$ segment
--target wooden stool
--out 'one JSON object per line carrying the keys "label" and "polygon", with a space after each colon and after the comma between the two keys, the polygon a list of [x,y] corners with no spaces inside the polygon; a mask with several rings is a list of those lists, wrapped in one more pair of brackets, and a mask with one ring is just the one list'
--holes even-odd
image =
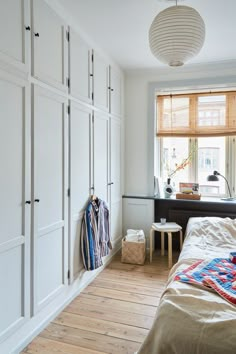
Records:
{"label": "wooden stool", "polygon": [[183,239],[182,228],[182,227],[174,222],[168,222],[164,224],[158,223],[153,223],[150,232],[150,262],[152,262],[152,255],[154,248],[154,232],[156,231],[161,232],[161,255],[163,256],[165,252],[164,249],[164,237],[165,231],[168,235],[168,265],[170,269],[172,266],[172,233],[175,232],[180,232],[180,250],[182,250]]}

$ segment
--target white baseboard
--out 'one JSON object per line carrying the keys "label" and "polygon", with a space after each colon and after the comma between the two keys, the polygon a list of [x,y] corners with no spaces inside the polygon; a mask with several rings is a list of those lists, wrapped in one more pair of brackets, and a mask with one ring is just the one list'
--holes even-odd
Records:
{"label": "white baseboard", "polygon": [[111,261],[114,256],[119,250],[121,247],[121,242],[122,236],[120,236],[113,245],[113,248],[109,255],[109,256],[103,258],[103,266],[93,271],[88,271],[82,270],[78,275],[78,276],[72,284],[65,287],[65,288],[60,295],[58,295],[57,299],[51,302],[43,309],[40,312],[30,319],[20,328],[15,333],[0,344],[0,353],[9,354],[17,354],[25,348],[56,316],[90,283],[94,280],[97,276]]}

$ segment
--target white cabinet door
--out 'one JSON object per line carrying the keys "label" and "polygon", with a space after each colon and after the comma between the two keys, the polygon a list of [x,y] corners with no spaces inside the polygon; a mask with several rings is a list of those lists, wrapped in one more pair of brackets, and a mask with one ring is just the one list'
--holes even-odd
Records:
{"label": "white cabinet door", "polygon": [[82,217],[90,196],[91,178],[91,135],[90,137],[91,125],[92,111],[84,106],[73,103],[71,103],[70,126],[70,185],[70,254],[70,275],[71,273],[70,281],[72,281],[74,276],[83,268],[82,260],[80,254],[80,230]]}
{"label": "white cabinet door", "polygon": [[66,45],[65,25],[61,18],[42,0],[33,0],[32,4],[33,8],[32,12],[33,18],[32,24],[33,22],[32,44],[33,52],[32,75],[41,80],[56,87],[57,88],[65,92],[67,91],[66,82],[66,74],[65,70],[67,66],[66,57],[67,59]]}
{"label": "white cabinet door", "polygon": [[77,33],[70,29],[70,91],[71,95],[88,103],[92,103],[92,62],[91,60],[92,50],[87,44]]}
{"label": "white cabinet door", "polygon": [[111,118],[110,121],[110,181],[109,181],[111,201],[110,200],[111,210],[111,237],[113,241],[119,238],[122,234],[122,210],[121,187],[121,129],[120,120]]}
{"label": "white cabinet door", "polygon": [[30,32],[29,5],[28,0],[9,0],[5,1],[1,0],[0,3],[0,34],[1,32],[0,41],[0,60],[8,64],[14,65],[17,68],[26,72],[30,71],[29,70],[29,54]]}
{"label": "white cabinet door", "polygon": [[34,126],[33,141],[34,145],[33,168],[33,176],[34,182],[33,189],[34,235],[34,251],[33,255],[34,265],[34,313],[56,296],[67,282],[66,270],[68,269],[68,251],[67,208],[68,200],[66,189],[68,184],[67,171],[68,166],[67,155],[67,137],[68,131],[67,126],[66,101],[64,97],[57,95],[39,87],[34,87],[34,113],[33,122]]}
{"label": "white cabinet door", "polygon": [[128,229],[142,229],[144,232],[146,237],[149,238],[149,234],[151,226],[154,221],[154,201],[146,199],[128,198],[123,198],[123,234],[125,235]]}
{"label": "white cabinet door", "polygon": [[101,57],[95,52],[94,55],[94,61],[93,65],[94,69],[94,105],[99,108],[107,112],[109,111],[109,66],[103,58]]}
{"label": "white cabinet door", "polygon": [[14,332],[18,326],[21,326],[25,319],[29,317],[30,303],[29,293],[30,265],[29,245],[30,239],[30,155],[30,118],[29,114],[30,110],[29,101],[30,94],[29,87],[25,86],[24,82],[14,79],[14,81],[0,74],[0,104],[1,108],[0,121],[0,163],[1,167],[0,180],[1,195],[0,202],[0,282],[1,286],[0,297],[0,340]]}
{"label": "white cabinet door", "polygon": [[111,199],[112,203],[119,201],[121,198],[121,125],[119,120],[111,118],[110,121],[110,179],[109,183],[113,183],[111,186]]}
{"label": "white cabinet door", "polygon": [[108,202],[108,116],[98,113],[94,113],[94,122],[93,126],[94,140],[93,152],[94,160],[93,167],[94,165],[94,192],[96,196],[105,201]]}
{"label": "white cabinet door", "polygon": [[110,70],[110,113],[116,115],[120,116],[121,114],[121,78],[120,73],[111,67]]}

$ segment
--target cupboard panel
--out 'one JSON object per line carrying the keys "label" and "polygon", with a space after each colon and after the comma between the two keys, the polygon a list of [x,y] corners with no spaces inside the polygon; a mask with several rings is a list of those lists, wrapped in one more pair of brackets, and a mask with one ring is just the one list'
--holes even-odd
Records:
{"label": "cupboard panel", "polygon": [[109,88],[108,90],[109,84],[109,65],[105,62],[103,58],[101,57],[95,52],[94,55],[94,105],[99,108],[107,112],[109,111]]}
{"label": "cupboard panel", "polygon": [[28,101],[29,97],[29,88],[24,81],[16,79],[6,74],[0,73],[0,104],[1,108],[0,123],[0,161],[1,169],[0,180],[1,190],[0,207],[1,211],[0,216],[0,281],[2,285],[1,289],[0,314],[0,340],[13,333],[16,328],[29,317],[29,277],[30,257],[29,253],[30,231],[30,204],[25,204],[26,200],[30,203],[30,126]]}
{"label": "cupboard panel", "polygon": [[78,274],[81,270],[84,267],[80,250],[81,250],[80,243],[80,234],[82,218],[83,214],[82,213],[76,217],[74,215],[74,218],[71,223],[71,271],[72,269],[71,276],[72,274],[71,280],[78,275]]}
{"label": "cupboard panel", "polygon": [[92,51],[90,47],[82,39],[77,33],[70,29],[70,91],[71,95],[88,103],[92,103],[92,68],[91,55]]}
{"label": "cupboard panel", "polygon": [[63,269],[63,228],[58,229],[39,237],[37,245],[38,256],[37,269],[37,293],[35,293],[36,298],[38,306],[44,305],[44,302],[58,290],[59,290],[63,284],[63,276],[64,278]]}
{"label": "cupboard panel", "polygon": [[32,15],[33,13],[33,31],[32,35],[33,61],[33,71],[32,73],[35,77],[60,89],[67,93],[66,80],[66,62],[67,55],[65,51],[66,44],[65,27],[64,23],[60,17],[42,0],[33,0],[32,4],[33,8]]}
{"label": "cupboard panel", "polygon": [[121,78],[120,73],[115,70],[111,67],[110,70],[110,84],[111,88],[110,101],[110,113],[116,115],[120,116],[121,114]]}
{"label": "cupboard panel", "polygon": [[104,115],[95,113],[94,118],[94,186],[95,188],[94,193],[101,199],[108,202],[108,118]]}
{"label": "cupboard panel", "polygon": [[74,276],[80,271],[83,266],[81,261],[80,244],[80,231],[82,215],[90,196],[91,178],[91,123],[92,111],[84,106],[76,104],[72,101],[71,105],[70,126],[70,207],[70,251],[69,255],[70,261],[70,270],[71,272],[70,281],[72,281]]}
{"label": "cupboard panel", "polygon": [[24,264],[24,254],[22,251],[22,245],[19,246],[12,248],[4,252],[0,252],[0,282],[5,286],[1,286],[1,292],[0,311],[1,315],[0,320],[0,338],[2,333],[3,334],[23,318],[24,314],[24,309],[23,305],[24,301],[24,283],[22,277],[22,273],[24,273],[23,262]]}
{"label": "cupboard panel", "polygon": [[23,201],[24,169],[24,137],[23,133],[25,116],[24,115],[24,89],[21,87],[13,83],[4,81],[0,81],[0,103],[2,115],[0,115],[0,141],[1,147],[0,152],[1,170],[5,172],[0,174],[0,185],[5,187],[1,189],[0,208],[1,211],[0,216],[0,223],[1,227],[0,240],[0,244],[11,240],[22,235],[24,226],[24,199]]}
{"label": "cupboard panel", "polygon": [[30,26],[29,13],[29,4],[28,0],[8,0],[6,1],[0,1],[0,34],[1,32],[0,41],[0,59],[8,64],[13,65],[21,70],[29,72],[29,52],[30,32],[25,29],[26,27]]}
{"label": "cupboard panel", "polygon": [[72,103],[71,106],[70,129],[70,176],[71,198],[71,212],[72,216],[77,215],[80,211],[84,209],[87,203],[88,199],[90,195],[90,169],[91,165],[90,130],[92,111],[76,104]]}
{"label": "cupboard panel", "polygon": [[111,204],[110,212],[111,216],[111,228],[110,226],[111,234],[111,240],[114,241],[120,238],[122,234],[122,200],[119,201]]}
{"label": "cupboard panel", "polygon": [[113,184],[111,186],[111,202],[113,203],[119,201],[121,197],[121,126],[119,121],[117,120],[111,119],[110,122],[110,180]]}
{"label": "cupboard panel", "polygon": [[62,285],[66,283],[66,273],[68,257],[68,251],[67,208],[68,201],[66,196],[67,180],[67,123],[65,107],[66,99],[47,90],[35,86],[34,91],[34,131],[33,140],[34,144],[33,167],[33,178],[34,182],[33,189],[34,241],[34,252],[33,256],[34,266],[34,313],[36,312],[50,300],[56,296]]}

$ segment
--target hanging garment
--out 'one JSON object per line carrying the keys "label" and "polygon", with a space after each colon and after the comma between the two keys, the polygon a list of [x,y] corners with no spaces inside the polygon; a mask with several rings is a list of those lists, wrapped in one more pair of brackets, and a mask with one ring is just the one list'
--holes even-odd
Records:
{"label": "hanging garment", "polygon": [[85,211],[82,221],[81,228],[81,250],[84,266],[86,270],[94,270],[102,265],[102,257],[108,255],[111,248],[112,248],[110,239],[109,224],[109,210],[107,204],[102,200],[97,198],[96,200],[90,200]]}
{"label": "hanging garment", "polygon": [[112,249],[112,245],[110,240],[109,215],[109,210],[107,205],[105,201],[99,200],[98,222],[98,233],[101,256],[102,257],[108,255],[110,250]]}

